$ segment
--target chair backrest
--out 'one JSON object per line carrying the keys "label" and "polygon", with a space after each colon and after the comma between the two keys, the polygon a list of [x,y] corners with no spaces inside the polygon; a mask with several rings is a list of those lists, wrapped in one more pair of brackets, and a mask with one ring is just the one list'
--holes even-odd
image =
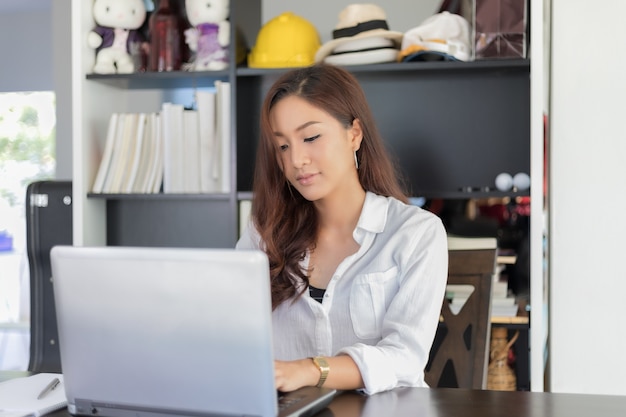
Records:
{"label": "chair backrest", "polygon": [[53,246],[63,244],[72,244],[72,181],[35,181],[27,187],[26,198],[27,251],[30,275],[30,309],[31,313],[30,336],[30,354],[28,370],[32,372],[62,372],[61,366],[53,288],[51,280],[50,250]]}
{"label": "chair backrest", "polygon": [[490,332],[491,286],[495,268],[496,250],[496,239],[482,238],[482,243],[489,242],[490,249],[470,245],[468,249],[457,249],[449,244],[449,262],[448,285],[468,285],[475,288],[456,315],[451,309],[450,300],[446,297],[443,302],[441,320],[425,371],[425,380],[432,387],[447,387],[481,389],[486,388],[486,372],[488,361],[488,344]]}

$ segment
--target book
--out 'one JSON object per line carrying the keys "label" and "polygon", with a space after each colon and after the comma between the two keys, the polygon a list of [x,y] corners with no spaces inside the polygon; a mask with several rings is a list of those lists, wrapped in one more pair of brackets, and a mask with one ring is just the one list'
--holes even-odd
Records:
{"label": "book", "polygon": [[200,160],[199,153],[200,149],[199,142],[199,133],[198,128],[199,122],[197,110],[185,110],[183,113],[183,158],[184,176],[183,181],[184,185],[183,190],[186,193],[200,193]]}
{"label": "book", "polygon": [[155,155],[154,148],[155,148],[152,130],[154,124],[153,117],[154,113],[146,113],[146,119],[143,140],[137,173],[135,180],[132,185],[132,192],[137,193],[148,193],[148,184],[151,166],[154,162]]}
{"label": "book", "polygon": [[164,193],[180,193],[184,192],[184,160],[182,135],[184,134],[183,121],[183,116],[184,108],[181,104],[167,103],[162,104],[161,121],[161,127],[162,131],[164,156],[163,161],[164,166],[163,183],[163,189]]}
{"label": "book", "polygon": [[497,249],[497,239],[494,237],[469,237],[459,236],[448,234],[447,238],[448,246],[448,250],[465,250],[488,249]]}
{"label": "book", "polygon": [[147,156],[142,155],[143,151],[144,138],[146,126],[147,114],[145,113],[139,113],[137,117],[137,126],[134,132],[134,139],[130,145],[128,157],[128,162],[122,185],[121,192],[124,193],[130,193],[134,191],[134,185],[137,178],[137,174],[140,168],[142,158]]}
{"label": "book", "polygon": [[102,193],[110,193],[112,188],[113,181],[115,176],[115,172],[117,171],[120,164],[121,155],[120,148],[122,144],[124,133],[127,114],[125,113],[119,113],[117,119],[114,135],[113,146],[111,158],[106,176],[102,188]]}
{"label": "book", "polygon": [[[112,163],[110,167],[111,171],[106,179],[104,192],[109,193],[120,193],[123,189],[124,180],[127,175],[131,161],[137,127],[139,117],[137,113],[126,113],[124,116],[124,123],[118,131],[119,136],[117,140]],[[111,180],[109,183],[109,176]]]}
{"label": "book", "polygon": [[214,165],[214,176],[220,177],[220,191],[224,193],[230,192],[230,182],[231,128],[230,87],[230,83],[219,80],[215,80],[216,94],[216,123],[217,141],[219,148],[216,152],[216,159],[219,160],[219,164]]}
{"label": "book", "polygon": [[155,156],[150,171],[150,178],[148,182],[148,193],[159,193],[163,184],[164,170],[164,149],[162,129],[161,114],[157,114],[152,115],[153,121],[153,128],[152,132],[154,143],[154,148]]}
{"label": "book", "polygon": [[217,162],[215,157],[220,146],[216,142],[217,138],[216,131],[216,94],[215,90],[198,90],[196,93],[196,99],[198,114],[199,146],[200,168],[200,188],[202,193],[214,193],[220,190],[219,174],[213,171],[213,167]]}
{"label": "book", "polygon": [[[0,415],[13,417],[42,416],[67,406],[67,400],[64,387],[62,374],[54,373],[40,373],[34,375],[6,380],[0,383]],[[40,395],[57,378],[59,383],[44,395],[40,397]]]}
{"label": "book", "polygon": [[111,188],[112,193],[125,193],[125,185],[130,175],[135,151],[137,130],[139,126],[139,113],[128,113],[125,120],[124,133],[121,145],[118,149],[120,153],[120,157],[118,169],[114,174],[114,179]]}
{"label": "book", "polygon": [[238,239],[242,235],[249,222],[252,208],[252,199],[243,199],[239,201],[239,234]]}
{"label": "book", "polygon": [[109,172],[113,153],[117,136],[117,123],[119,115],[118,113],[113,113],[110,117],[108,127],[106,140],[104,149],[99,168],[92,189],[93,193],[102,193],[106,178]]}

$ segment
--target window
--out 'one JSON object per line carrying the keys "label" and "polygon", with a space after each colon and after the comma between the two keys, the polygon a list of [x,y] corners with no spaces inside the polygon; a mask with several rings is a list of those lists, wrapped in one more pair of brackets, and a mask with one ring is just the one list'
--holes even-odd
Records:
{"label": "window", "polygon": [[27,368],[29,355],[29,279],[28,260],[26,250],[26,187],[33,181],[53,178],[55,170],[55,96],[53,92],[18,92],[0,94],[0,369],[23,370]]}

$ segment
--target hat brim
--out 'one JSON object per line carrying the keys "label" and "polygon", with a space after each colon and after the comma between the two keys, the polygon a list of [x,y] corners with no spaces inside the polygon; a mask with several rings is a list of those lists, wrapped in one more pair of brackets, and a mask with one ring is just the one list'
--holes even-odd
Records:
{"label": "hat brim", "polygon": [[351,37],[346,37],[333,39],[323,44],[318,50],[315,55],[315,62],[318,63],[324,61],[338,46],[356,39],[363,39],[371,37],[381,37],[392,40],[398,49],[400,46],[402,41],[403,33],[384,29],[375,29],[365,32],[363,32]]}
{"label": "hat brim", "polygon": [[397,55],[397,50],[392,48],[384,48],[386,49],[381,49],[365,51],[357,51],[348,53],[344,53],[336,55],[330,55],[324,58],[323,62],[334,65],[361,65],[382,63],[391,62],[395,62]]}
{"label": "hat brim", "polygon": [[442,52],[429,50],[423,50],[407,55],[402,58],[402,62],[412,62],[435,61],[461,61],[455,57]]}

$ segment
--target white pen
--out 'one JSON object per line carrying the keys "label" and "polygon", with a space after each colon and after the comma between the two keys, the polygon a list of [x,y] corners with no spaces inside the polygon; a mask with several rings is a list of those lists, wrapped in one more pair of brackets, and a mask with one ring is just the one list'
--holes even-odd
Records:
{"label": "white pen", "polygon": [[59,385],[60,381],[58,378],[54,378],[41,392],[38,396],[37,398],[38,400],[42,398],[57,387]]}

